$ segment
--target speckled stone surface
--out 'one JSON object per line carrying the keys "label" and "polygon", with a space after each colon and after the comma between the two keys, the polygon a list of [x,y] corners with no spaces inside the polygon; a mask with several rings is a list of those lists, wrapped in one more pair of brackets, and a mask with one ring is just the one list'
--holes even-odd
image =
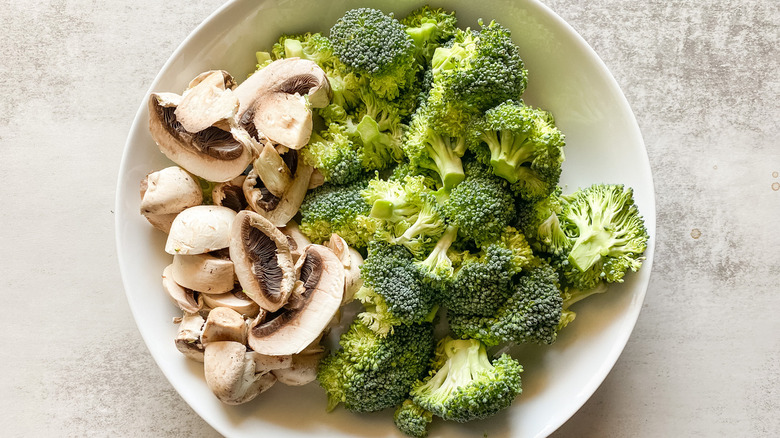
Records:
{"label": "speckled stone surface", "polygon": [[[553,436],[557,437],[775,436],[780,428],[780,318],[776,317],[780,302],[780,234],[776,232],[780,200],[780,3],[774,0],[630,1],[625,0],[545,1],[585,37],[608,66],[633,107],[645,139],[655,178],[658,212],[655,265],[643,312],[618,364],[587,404]],[[138,106],[154,76],[176,46],[222,0],[105,2],[80,0],[4,1],[0,5],[0,165],[4,203],[0,210],[0,241],[3,245],[0,284],[3,309],[0,372],[0,416],[4,436],[214,437],[219,435],[195,414],[170,386],[152,360],[135,327],[122,289],[114,248],[113,208],[116,177],[124,141]]]}

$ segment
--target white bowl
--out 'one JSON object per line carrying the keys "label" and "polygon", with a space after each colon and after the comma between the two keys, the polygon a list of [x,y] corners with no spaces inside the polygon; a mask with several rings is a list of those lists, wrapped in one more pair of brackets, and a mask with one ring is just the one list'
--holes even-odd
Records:
{"label": "white bowl", "polygon": [[[571,27],[545,6],[535,0],[478,2],[459,0],[441,5],[457,12],[460,27],[476,27],[478,18],[494,19],[510,29],[530,73],[525,101],[551,111],[567,138],[566,159],[561,183],[570,190],[597,182],[622,183],[632,187],[651,236],[643,268],[605,294],[595,296],[573,307],[579,315],[552,346],[524,348],[519,358],[525,367],[523,393],[510,409],[488,420],[461,425],[436,422],[430,436],[465,437],[533,437],[549,435],[572,416],[601,384],[622,351],[639,315],[650,275],[654,249],[655,209],[652,178],[646,151],[635,118],[622,92],[598,56]],[[117,188],[116,223],[118,257],[127,297],[141,334],[157,364],[186,402],[220,433],[230,437],[269,436],[277,437],[340,436],[401,436],[394,428],[391,411],[358,416],[340,408],[331,413],[325,413],[326,395],[316,384],[296,388],[277,385],[246,406],[227,406],[217,401],[205,384],[201,365],[187,360],[176,350],[173,340],[177,329],[171,318],[180,315],[162,292],[160,274],[172,258],[163,251],[165,236],[151,227],[139,213],[139,182],[147,173],[170,165],[149,136],[146,98],[141,104],[125,147]],[[402,16],[425,2],[409,1],[236,0],[227,3],[196,28],[169,59],[151,86],[150,91],[181,92],[193,76],[210,69],[225,69],[240,80],[254,69],[256,50],[267,50],[280,34],[327,30],[348,8],[371,6]]]}

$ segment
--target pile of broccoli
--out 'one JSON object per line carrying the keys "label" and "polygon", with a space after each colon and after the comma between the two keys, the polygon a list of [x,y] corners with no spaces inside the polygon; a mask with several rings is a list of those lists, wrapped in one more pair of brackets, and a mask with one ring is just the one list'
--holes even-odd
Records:
{"label": "pile of broccoli", "polygon": [[[570,306],[640,268],[648,237],[630,188],[600,183],[565,195],[559,184],[566,140],[550,112],[524,104],[522,96],[527,84],[527,71],[508,30],[496,22],[478,23],[478,28],[458,29],[454,13],[425,6],[399,20],[376,9],[349,10],[327,34],[283,35],[270,53],[258,53],[259,69],[275,58],[298,57],[316,62],[327,74],[333,94],[330,106],[315,110],[315,130],[302,156],[324,176],[326,184],[308,192],[300,211],[301,230],[316,244],[336,233],[364,255],[362,288],[354,295],[363,308],[341,338],[339,347],[320,363],[318,381],[328,394],[330,410],[341,403],[352,412],[367,412],[395,408],[395,424],[408,436],[423,437],[434,417],[461,422],[486,418],[509,406],[521,390],[521,363],[508,355],[490,354],[507,344],[551,344],[576,315]],[[436,342],[433,327],[445,313],[450,335]]]}

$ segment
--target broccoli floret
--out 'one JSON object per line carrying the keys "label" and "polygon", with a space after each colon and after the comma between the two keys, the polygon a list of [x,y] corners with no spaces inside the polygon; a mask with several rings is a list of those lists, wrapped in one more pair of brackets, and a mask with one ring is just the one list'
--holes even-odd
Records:
{"label": "broccoli floret", "polygon": [[487,148],[488,153],[476,153],[492,167],[494,173],[510,182],[513,190],[521,198],[531,200],[544,198],[554,190],[560,177],[563,160],[564,135],[556,128],[551,114],[545,111],[527,106],[520,102],[507,101],[489,110],[473,124],[473,129],[480,142],[477,148]]}
{"label": "broccoli floret", "polygon": [[372,206],[371,215],[385,222],[385,232],[377,237],[390,243],[404,245],[415,255],[419,255],[431,241],[441,235],[446,227],[436,194],[429,186],[430,181],[421,175],[409,175],[402,180],[394,179],[384,180],[377,178],[371,181],[368,187],[363,193],[364,199]]}
{"label": "broccoli floret", "polygon": [[458,228],[455,226],[448,226],[426,259],[416,263],[426,280],[432,283],[434,287],[440,288],[442,282],[450,279],[453,274],[453,265],[448,253],[458,234]]}
{"label": "broccoli floret", "polygon": [[323,70],[332,70],[338,61],[334,54],[332,46],[328,38],[318,33],[307,33],[296,35],[282,35],[274,45],[271,52],[274,59],[278,59],[296,57],[314,62],[320,66]]}
{"label": "broccoli floret", "polygon": [[328,411],[333,410],[340,403],[344,403],[346,409],[355,412],[371,412],[399,405],[405,400],[413,383],[424,376],[435,346],[433,335],[433,325],[429,323],[399,326],[391,333],[386,336],[380,336],[358,320],[353,322],[348,331],[341,336],[340,341],[341,349],[333,352],[320,362],[317,375],[318,382],[326,391],[328,398]]}
{"label": "broccoli floret", "polygon": [[410,394],[413,402],[422,408],[446,420],[465,422],[487,418],[510,406],[515,398],[522,392],[521,374],[523,370],[522,366],[509,355],[503,354],[491,362],[488,358],[485,345],[475,339],[466,339],[454,340],[448,337],[438,343],[432,370],[426,379],[415,384]]}
{"label": "broccoli floret", "polygon": [[464,315],[492,315],[512,296],[512,281],[515,276],[534,262],[532,250],[524,236],[512,227],[507,227],[498,240],[487,245],[477,254],[464,253],[455,274],[442,293],[442,304],[453,312]]}
{"label": "broccoli floret", "polygon": [[568,252],[572,244],[571,240],[562,229],[559,217],[563,210],[563,201],[561,197],[561,187],[556,187],[552,193],[543,199],[534,201],[519,200],[517,205],[518,221],[518,226],[528,238],[534,250],[541,253],[559,256]]}
{"label": "broccoli floret", "polygon": [[604,281],[608,283],[622,282],[627,271],[637,271],[641,266],[643,259],[642,255],[646,249],[648,236],[643,219],[633,199],[633,190],[622,185],[595,184],[585,189],[580,189],[571,195],[563,196],[563,210],[559,216],[563,232],[572,240],[572,245],[565,260],[559,264],[564,284],[577,289],[586,290],[594,288],[599,282]]}
{"label": "broccoli floret", "polygon": [[454,12],[449,12],[439,8],[434,8],[426,5],[410,13],[410,14],[400,21],[405,28],[406,33],[411,37],[416,49],[415,53],[417,57],[418,62],[424,65],[428,65],[433,55],[434,50],[453,37],[457,30],[457,20]]}
{"label": "broccoli floret", "polygon": [[432,422],[433,418],[433,414],[425,410],[411,401],[407,399],[397,408],[394,414],[394,420],[395,424],[400,431],[408,436],[416,438],[423,438],[427,436],[429,426]]}
{"label": "broccoli floret", "polygon": [[413,255],[403,246],[391,245],[381,241],[372,241],[368,248],[368,255],[361,266],[361,276],[364,281],[363,287],[356,293],[355,298],[362,302],[367,310],[358,316],[377,333],[384,334],[392,332],[398,324],[410,324],[427,320],[431,320],[437,308],[438,298],[436,290],[424,283],[421,273],[414,263]]}
{"label": "broccoli floret", "polygon": [[343,185],[349,184],[365,177],[366,170],[363,165],[363,152],[344,132],[340,125],[332,123],[327,130],[312,134],[309,144],[301,151],[305,162],[320,171],[328,183]]}
{"label": "broccoli floret", "polygon": [[562,312],[562,297],[556,272],[548,264],[542,263],[519,276],[510,296],[493,315],[478,316],[449,312],[448,316],[451,328],[458,336],[479,339],[490,347],[504,342],[550,344],[555,341]]}
{"label": "broccoli floret", "polygon": [[422,106],[413,115],[402,146],[405,154],[412,166],[435,171],[438,175],[445,189],[450,190],[460,183],[465,177],[461,158],[468,147],[467,137],[464,131],[454,135],[444,134],[434,128],[438,118],[436,114],[428,110],[426,106]]}
{"label": "broccoli floret", "polygon": [[446,132],[460,132],[465,130],[472,117],[480,114],[502,102],[519,98],[524,91],[527,83],[527,74],[517,46],[512,42],[510,32],[499,24],[492,22],[486,26],[481,24],[481,29],[477,31],[468,30],[458,30],[449,45],[435,49],[431,63],[433,85],[429,93],[428,103],[436,108],[436,113],[444,115],[439,119],[446,124]]}
{"label": "broccoli floret", "polygon": [[335,53],[341,61],[357,73],[370,79],[368,86],[381,97],[392,99],[398,96],[401,90],[409,86],[416,79],[417,65],[415,61],[415,47],[412,40],[398,20],[376,9],[359,8],[347,11],[330,30],[329,36]]}
{"label": "broccoli floret", "polygon": [[465,180],[452,190],[447,201],[444,206],[445,215],[457,226],[462,237],[473,240],[479,244],[495,240],[498,236],[510,223],[515,217],[515,202],[508,190],[506,181],[492,175],[476,172],[471,173]]}
{"label": "broccoli floret", "polygon": [[365,248],[379,225],[378,220],[369,216],[371,206],[365,202],[360,194],[367,185],[367,180],[360,180],[344,186],[326,184],[308,192],[302,203],[300,210],[301,218],[300,229],[313,243],[320,243],[330,239],[332,233],[338,234],[352,247]]}

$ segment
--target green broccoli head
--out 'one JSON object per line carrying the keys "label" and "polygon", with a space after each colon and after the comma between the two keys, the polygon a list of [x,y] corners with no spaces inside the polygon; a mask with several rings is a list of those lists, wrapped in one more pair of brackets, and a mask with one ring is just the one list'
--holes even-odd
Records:
{"label": "green broccoli head", "polygon": [[483,117],[475,119],[472,128],[480,143],[476,148],[484,150],[476,154],[492,167],[494,173],[510,182],[515,193],[523,199],[532,200],[544,198],[554,190],[559,180],[564,159],[563,146],[565,145],[564,136],[555,126],[551,113],[524,105],[522,102],[506,101],[486,112]]}
{"label": "green broccoli head", "polygon": [[524,236],[512,227],[507,227],[497,240],[486,245],[476,254],[465,253],[461,259],[455,274],[442,293],[442,304],[452,312],[463,315],[479,316],[492,315],[512,296],[512,283],[514,276],[534,263],[533,253]]}
{"label": "green broccoli head", "polygon": [[346,409],[355,412],[372,412],[399,405],[406,399],[412,384],[424,376],[435,346],[432,323],[428,323],[399,326],[391,333],[386,336],[380,336],[357,319],[340,338],[341,349],[333,352],[320,362],[317,375],[318,382],[326,391],[328,398],[328,410],[333,410],[340,403],[344,403]]}
{"label": "green broccoli head", "polygon": [[454,36],[457,30],[457,20],[454,12],[449,12],[439,8],[434,8],[426,5],[413,11],[403,19],[401,20],[401,24],[405,26],[405,31],[412,39],[415,46],[417,59],[419,63],[425,65],[429,64],[435,50]]}
{"label": "green broccoli head", "polygon": [[558,282],[558,276],[551,266],[540,261],[538,266],[530,269],[519,276],[512,290],[511,296],[501,305],[495,313],[487,316],[478,316],[449,312],[448,316],[451,328],[458,336],[478,339],[490,346],[506,342],[525,343],[550,344],[555,341],[562,311],[562,297]]}
{"label": "green broccoli head", "polygon": [[405,154],[412,166],[430,170],[437,173],[442,184],[446,190],[450,190],[460,183],[465,177],[461,159],[468,147],[466,133],[462,132],[452,135],[437,131],[435,125],[440,123],[435,113],[428,109],[432,108],[424,104],[413,115],[406,134],[402,147]]}
{"label": "green broccoli head", "polygon": [[558,256],[568,253],[573,242],[567,235],[562,228],[559,216],[563,210],[563,201],[560,187],[556,187],[552,193],[546,197],[536,201],[526,201],[521,199],[517,204],[518,220],[518,226],[528,238],[534,250],[538,252]]}
{"label": "green broccoli head", "polygon": [[564,197],[563,210],[559,216],[563,230],[572,242],[568,255],[560,264],[563,282],[568,286],[584,290],[591,289],[603,280],[608,283],[621,282],[628,271],[637,271],[641,266],[649,237],[642,217],[634,201],[633,190],[622,185],[596,184]]}
{"label": "green broccoli head", "polygon": [[308,192],[302,203],[300,210],[301,218],[300,229],[312,242],[319,243],[329,240],[332,233],[336,233],[343,238],[351,246],[357,248],[365,248],[380,224],[377,220],[369,216],[371,206],[362,199],[361,192],[367,185],[367,180],[360,180],[343,186],[326,184]]}
{"label": "green broccoli head", "polygon": [[432,422],[433,418],[433,414],[425,410],[408,399],[396,408],[394,415],[394,421],[397,428],[406,435],[415,438],[423,438],[427,436],[429,426]]}
{"label": "green broccoli head", "polygon": [[406,246],[414,255],[421,255],[435,239],[443,233],[446,227],[437,195],[430,187],[431,180],[422,175],[407,175],[402,180],[396,179],[385,180],[377,178],[371,181],[368,188],[363,192],[364,199],[372,206],[371,215],[385,222],[384,231],[376,237],[389,243]]}
{"label": "green broccoli head", "polygon": [[334,54],[332,46],[328,38],[318,33],[307,33],[296,35],[282,35],[272,49],[271,54],[274,59],[279,59],[295,57],[312,61],[319,65],[324,70],[332,70],[338,61]]}
{"label": "green broccoli head", "polygon": [[[458,226],[461,236],[481,244],[495,240],[500,234],[515,218],[515,202],[504,180],[491,175],[474,171],[465,180],[452,190],[444,207],[445,214],[451,222]],[[480,166],[473,166],[476,170]]]}
{"label": "green broccoli head", "polygon": [[415,384],[410,394],[413,402],[422,408],[446,420],[465,422],[487,418],[510,406],[513,401],[522,391],[521,375],[523,368],[516,360],[505,354],[500,356],[491,363],[487,356],[485,345],[475,339],[464,339],[454,340],[448,337],[438,343],[432,370],[426,379]]}
{"label": "green broccoli head", "polygon": [[404,246],[391,245],[381,241],[372,241],[368,248],[368,254],[360,268],[364,286],[354,297],[363,303],[366,309],[360,316],[365,322],[369,323],[376,332],[383,334],[390,332],[399,324],[409,324],[430,320],[435,313],[438,297],[435,289],[425,283],[412,255]]}
{"label": "green broccoli head", "polygon": [[480,31],[458,30],[452,40],[446,46],[437,48],[432,56],[433,85],[429,93],[429,102],[439,109],[437,113],[443,113],[448,124],[458,130],[464,130],[471,117],[482,113],[496,105],[507,100],[519,99],[527,85],[527,72],[519,55],[519,49],[512,41],[510,32],[499,24],[492,22],[487,25],[481,25]]}
{"label": "green broccoli head", "polygon": [[352,183],[365,177],[366,170],[363,165],[362,150],[350,138],[338,124],[332,123],[329,128],[318,133],[312,133],[309,143],[301,152],[306,163],[319,170],[323,175],[326,181],[333,184],[343,185]]}
{"label": "green broccoli head", "polygon": [[400,92],[414,81],[418,69],[415,59],[415,47],[412,40],[398,20],[376,9],[360,8],[347,11],[343,17],[338,20],[330,30],[329,38],[332,44],[334,52],[341,61],[357,73],[370,79],[369,85],[378,95],[392,99],[398,96]]}

